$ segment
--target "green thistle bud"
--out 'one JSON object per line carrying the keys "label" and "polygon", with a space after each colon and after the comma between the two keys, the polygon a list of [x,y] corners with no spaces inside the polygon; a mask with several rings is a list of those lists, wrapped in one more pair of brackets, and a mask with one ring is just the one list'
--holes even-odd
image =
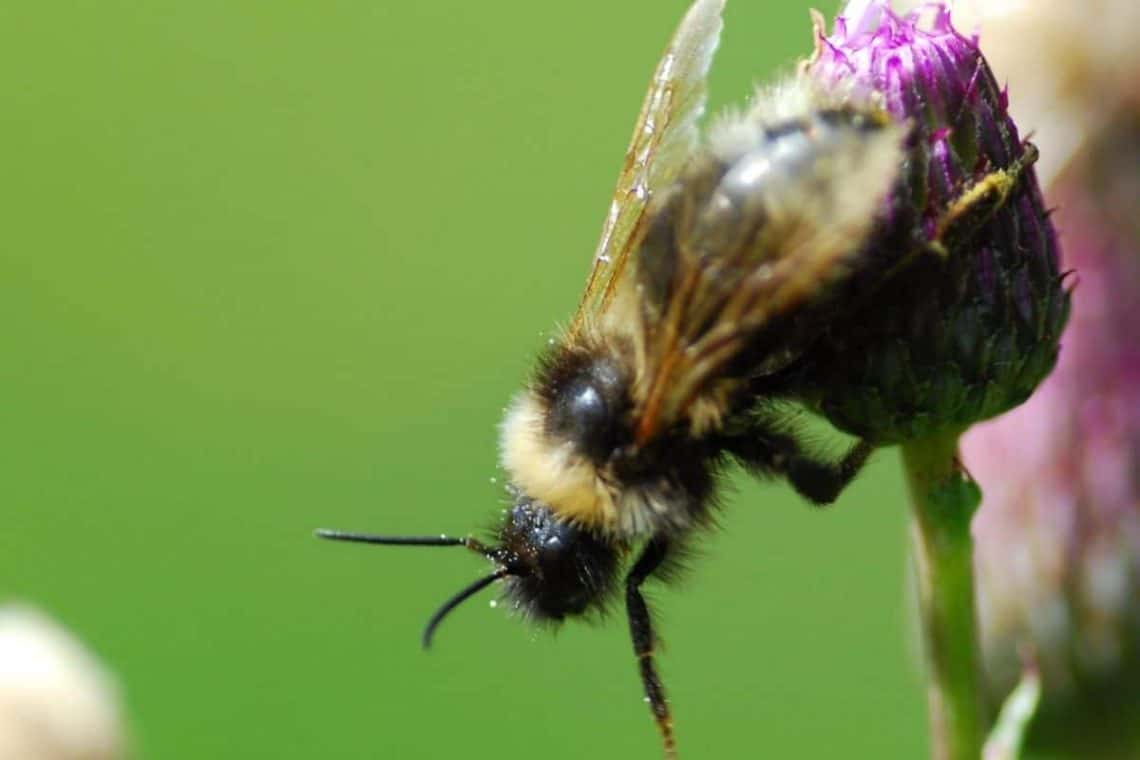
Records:
{"label": "green thistle bud", "polygon": [[806,363],[802,382],[808,397],[838,427],[882,445],[964,428],[1023,403],[1054,365],[1069,303],[1058,269],[1057,239],[1034,175],[1035,148],[1022,140],[1007,110],[1007,101],[975,41],[956,32],[946,8],[938,4],[907,15],[897,15],[884,0],[860,0],[850,3],[828,37],[817,27],[817,50],[803,72],[828,90],[876,100],[908,130],[905,159],[895,188],[881,215],[880,230],[866,250],[868,275],[856,281],[858,310],[823,339]]}

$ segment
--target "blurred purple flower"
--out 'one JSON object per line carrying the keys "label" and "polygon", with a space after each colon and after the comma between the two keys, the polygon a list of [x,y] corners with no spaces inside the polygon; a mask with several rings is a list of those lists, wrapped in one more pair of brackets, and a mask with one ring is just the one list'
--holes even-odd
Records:
{"label": "blurred purple flower", "polygon": [[[989,5],[982,19],[983,41],[1015,88],[1025,81],[1038,94],[1019,115],[1023,123],[1048,125],[1040,137],[1043,156],[1053,150],[1049,196],[1065,245],[1065,266],[1076,270],[1080,281],[1057,369],[1025,407],[968,433],[963,443],[964,460],[984,490],[984,502],[975,523],[980,608],[989,679],[995,695],[1006,691],[1017,677],[1017,647],[1031,643],[1042,668],[1048,731],[1068,737],[1046,742],[1094,758],[1089,742],[1097,739],[1110,757],[1135,757],[1140,744],[1140,459],[1140,220],[1140,90],[1140,12],[1131,0],[1110,0],[1093,13],[1077,2],[1041,2],[1025,12],[1010,12],[1009,2]],[[1097,731],[1084,730],[1090,713],[1096,713]],[[1045,40],[1049,45],[1026,45],[1026,38]]]}

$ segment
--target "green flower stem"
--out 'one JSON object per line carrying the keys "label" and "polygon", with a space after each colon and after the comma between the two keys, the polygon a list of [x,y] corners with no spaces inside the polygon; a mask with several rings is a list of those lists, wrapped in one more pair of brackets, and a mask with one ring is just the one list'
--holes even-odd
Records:
{"label": "green flower stem", "polygon": [[980,490],[963,472],[957,460],[958,435],[958,431],[915,440],[901,447],[911,499],[913,553],[916,567],[928,672],[928,703],[933,759],[938,760],[979,760],[983,743],[983,709],[980,685],[980,665],[973,577],[973,548],[969,523],[980,501]]}

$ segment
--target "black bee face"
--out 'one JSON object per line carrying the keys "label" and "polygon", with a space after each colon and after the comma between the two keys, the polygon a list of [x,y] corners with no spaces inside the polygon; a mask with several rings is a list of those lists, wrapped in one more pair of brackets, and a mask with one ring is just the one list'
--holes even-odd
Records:
{"label": "black bee face", "polygon": [[580,615],[602,604],[613,586],[623,548],[601,539],[590,532],[556,519],[549,508],[520,494],[500,531],[501,551],[507,556],[509,574],[506,579],[506,595],[513,605],[535,619],[559,621],[568,616]]}

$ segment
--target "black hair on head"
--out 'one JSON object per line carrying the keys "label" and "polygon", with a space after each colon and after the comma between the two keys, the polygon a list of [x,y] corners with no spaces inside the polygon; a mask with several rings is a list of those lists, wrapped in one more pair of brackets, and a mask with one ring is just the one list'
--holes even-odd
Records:
{"label": "black hair on head", "polygon": [[602,609],[616,587],[619,565],[625,548],[573,524],[559,519],[545,506],[520,494],[499,534],[504,549],[515,559],[516,571],[506,581],[506,595],[514,607],[533,619],[552,622]]}

